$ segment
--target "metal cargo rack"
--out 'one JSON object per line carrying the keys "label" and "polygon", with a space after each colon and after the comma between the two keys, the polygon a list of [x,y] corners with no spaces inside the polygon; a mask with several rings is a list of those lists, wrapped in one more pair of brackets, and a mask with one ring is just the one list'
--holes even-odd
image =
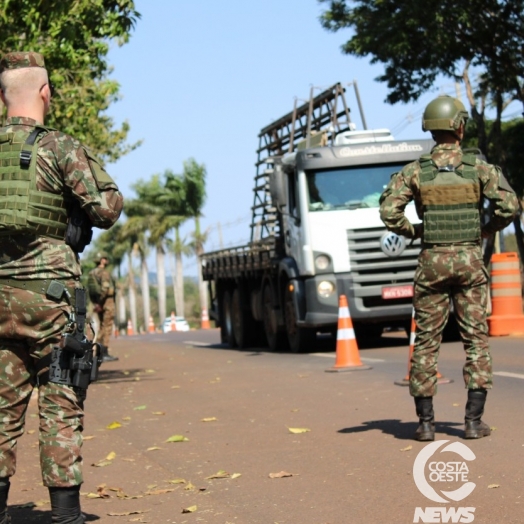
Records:
{"label": "metal cargo rack", "polygon": [[255,246],[247,245],[203,254],[200,258],[204,280],[211,280],[219,278],[236,278],[240,276],[256,276],[261,272],[270,268],[277,262],[277,258],[275,254],[275,247],[271,244],[259,244]]}

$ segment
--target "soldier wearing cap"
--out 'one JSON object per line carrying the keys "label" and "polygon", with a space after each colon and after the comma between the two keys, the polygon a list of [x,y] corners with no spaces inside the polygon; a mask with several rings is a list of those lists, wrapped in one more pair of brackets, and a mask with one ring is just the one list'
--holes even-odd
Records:
{"label": "soldier wearing cap", "polygon": [[[428,104],[424,112],[422,126],[424,131],[430,131],[436,144],[430,153],[404,167],[401,172],[395,173],[380,199],[381,218],[389,230],[409,238],[422,238],[422,247],[414,280],[414,304],[416,327],[416,335],[410,370],[410,393],[414,398],[419,424],[414,439],[421,441],[432,441],[435,437],[433,398],[437,391],[437,361],[443,331],[449,316],[451,300],[466,354],[463,376],[468,393],[465,412],[465,439],[475,439],[490,435],[490,427],[482,421],[487,392],[492,386],[492,362],[489,349],[487,320],[488,276],[483,261],[481,240],[509,225],[518,209],[518,202],[514,192],[497,166],[491,165],[462,150],[460,144],[463,138],[468,114],[460,100],[447,96],[440,96]],[[407,204],[414,200],[421,223],[412,225],[406,217],[404,211]],[[488,223],[482,224],[481,217],[484,199],[491,203]]]}
{"label": "soldier wearing cap", "polygon": [[109,341],[112,333],[115,314],[115,295],[116,287],[114,279],[108,268],[109,262],[109,256],[102,251],[97,253],[95,260],[97,267],[90,271],[87,286],[90,299],[94,306],[94,311],[98,316],[99,322],[97,340],[103,347],[103,362],[114,361],[119,359],[109,353]]}
{"label": "soldier wearing cap", "polygon": [[118,220],[124,200],[114,182],[91,153],[75,138],[43,125],[51,103],[52,91],[43,56],[34,52],[16,52],[4,55],[0,61],[0,96],[7,109],[7,119],[0,132],[0,290],[3,299],[0,303],[0,524],[10,522],[6,506],[11,477],[16,471],[16,441],[24,432],[24,418],[34,386],[38,387],[40,463],[44,485],[49,488],[53,523],[80,524],[85,521],[80,509],[79,490],[82,483],[82,458],[83,400],[74,387],[49,381],[49,367],[52,348],[58,344],[71,319],[74,291],[79,285],[81,270],[78,254],[90,240],[83,228],[72,230],[70,217],[73,209],[79,208],[84,226],[108,229]]}

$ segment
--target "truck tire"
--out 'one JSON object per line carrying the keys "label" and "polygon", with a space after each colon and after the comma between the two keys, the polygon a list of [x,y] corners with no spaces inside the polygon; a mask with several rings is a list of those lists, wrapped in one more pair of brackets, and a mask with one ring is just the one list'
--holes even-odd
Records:
{"label": "truck tire", "polygon": [[233,335],[237,345],[240,348],[246,348],[250,347],[254,330],[254,321],[249,310],[245,306],[245,302],[243,294],[239,288],[236,288],[233,293],[231,301],[231,311]]}
{"label": "truck tire", "polygon": [[286,286],[285,297],[285,320],[287,336],[288,341],[291,352],[296,353],[302,353],[311,351],[314,347],[316,340],[316,329],[301,327],[297,325],[297,318],[292,293],[289,289],[289,286]]}
{"label": "truck tire", "polygon": [[272,315],[273,303],[273,294],[271,284],[267,284],[264,286],[262,299],[263,305],[263,321],[264,331],[268,346],[271,351],[281,351],[287,348],[285,333],[281,330],[279,330],[273,313]]}
{"label": "truck tire", "polygon": [[235,338],[233,329],[232,310],[232,299],[230,291],[226,290],[223,295],[222,302],[223,322],[223,337],[225,342],[232,348],[238,347]]}

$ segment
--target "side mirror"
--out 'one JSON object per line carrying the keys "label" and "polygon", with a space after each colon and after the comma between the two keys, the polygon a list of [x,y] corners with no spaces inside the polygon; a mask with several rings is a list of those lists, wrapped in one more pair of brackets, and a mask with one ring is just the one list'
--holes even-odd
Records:
{"label": "side mirror", "polygon": [[273,171],[270,175],[269,180],[269,187],[272,201],[276,208],[281,212],[286,205],[287,200],[286,181],[286,176],[284,172],[282,164],[276,162],[273,167]]}

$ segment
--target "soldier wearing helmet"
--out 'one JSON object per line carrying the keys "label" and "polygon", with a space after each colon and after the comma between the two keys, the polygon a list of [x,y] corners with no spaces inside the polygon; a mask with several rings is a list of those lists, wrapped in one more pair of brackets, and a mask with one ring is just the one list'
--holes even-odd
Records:
{"label": "soldier wearing helmet", "polygon": [[[488,278],[482,255],[482,240],[507,226],[512,220],[518,209],[518,202],[514,192],[497,166],[491,165],[462,150],[460,144],[464,136],[468,113],[460,101],[449,96],[439,96],[427,105],[422,118],[422,130],[431,132],[436,144],[430,153],[407,165],[398,173],[393,174],[390,182],[380,198],[380,216],[388,229],[407,238],[422,238],[422,247],[414,280],[414,302],[416,335],[410,370],[410,393],[414,398],[419,424],[414,439],[421,441],[432,441],[435,437],[433,398],[437,391],[437,361],[444,328],[449,318],[451,301],[466,354],[463,376],[468,393],[465,412],[465,438],[474,439],[490,435],[490,427],[481,420],[488,391],[492,386],[492,366],[488,340],[488,328],[486,318],[488,294]],[[414,199],[420,223],[412,225],[403,212],[407,204]],[[480,218],[485,198],[491,203],[489,220],[483,224]]]}
{"label": "soldier wearing helmet", "polygon": [[118,360],[118,357],[110,355],[108,346],[113,327],[115,312],[115,294],[116,286],[112,275],[108,268],[109,262],[109,257],[107,253],[103,251],[98,251],[94,259],[97,266],[89,272],[88,281],[88,290],[90,299],[94,305],[93,309],[98,316],[98,326],[97,341],[103,346],[103,361],[105,362]]}

